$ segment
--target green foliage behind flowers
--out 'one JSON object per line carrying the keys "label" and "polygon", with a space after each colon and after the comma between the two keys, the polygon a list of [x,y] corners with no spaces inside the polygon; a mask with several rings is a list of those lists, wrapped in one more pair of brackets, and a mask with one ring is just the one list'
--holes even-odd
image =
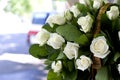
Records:
{"label": "green foliage behind flowers", "polygon": [[46,60],[45,63],[46,67],[49,71],[48,72],[47,80],[120,80],[120,48],[119,50],[120,42],[120,5],[113,3],[106,3],[102,0],[83,0],[83,2],[79,2],[74,5],[69,9],[61,14],[53,16],[47,19],[46,24],[42,27],[41,31],[37,34],[37,38],[38,42],[39,43],[31,45],[29,51],[31,55],[37,58]]}

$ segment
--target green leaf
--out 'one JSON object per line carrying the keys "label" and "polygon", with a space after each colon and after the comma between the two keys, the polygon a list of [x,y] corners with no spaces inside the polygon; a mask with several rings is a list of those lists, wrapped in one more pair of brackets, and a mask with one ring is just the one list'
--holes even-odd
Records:
{"label": "green leaf", "polygon": [[58,55],[57,59],[67,59],[67,58],[63,52],[62,52]]}
{"label": "green leaf", "polygon": [[113,28],[117,29],[115,30],[120,30],[120,17],[118,18],[114,21]]}
{"label": "green leaf", "polygon": [[81,49],[79,51],[78,57],[80,57],[82,55],[89,56],[93,54],[89,54],[92,52],[89,51],[89,47],[84,46],[86,47],[81,47]]}
{"label": "green leaf", "polygon": [[104,13],[103,15],[102,13],[101,20],[101,27],[103,31],[107,30],[111,30],[112,28],[112,21],[108,19],[107,15]]}
{"label": "green leaf", "polygon": [[70,21],[71,22],[67,24],[73,24],[71,25],[77,26],[79,24],[77,22],[78,18],[74,18]]}
{"label": "green leaf", "polygon": [[83,4],[77,3],[77,6],[81,13],[86,13],[86,15],[88,11],[89,13],[89,8],[87,7]]}
{"label": "green leaf", "polygon": [[104,67],[101,67],[101,69],[99,69],[96,75],[95,80],[111,80],[109,79],[110,77],[110,76],[108,72],[108,68],[106,66],[102,66]]}
{"label": "green leaf", "polygon": [[76,27],[72,25],[68,24],[65,25],[61,26],[59,26],[56,30],[56,32],[63,36],[67,41],[73,41],[81,45],[86,45],[88,42],[87,36],[84,34],[83,35],[81,31],[80,33],[80,30]]}
{"label": "green leaf", "polygon": [[68,61],[67,63],[69,71],[71,72],[74,68],[74,62],[72,61]]}
{"label": "green leaf", "polygon": [[67,71],[63,71],[63,73],[64,79],[62,80],[76,80],[77,78],[77,72],[79,71],[75,70],[71,72]]}
{"label": "green leaf", "polygon": [[72,71],[75,69],[74,62],[73,60],[64,60],[63,63],[63,65],[66,70],[71,72]]}
{"label": "green leaf", "polygon": [[48,45],[45,45],[46,50],[47,48],[48,53],[52,54],[60,51],[58,50],[60,49],[55,49]]}
{"label": "green leaf", "polygon": [[60,52],[60,50],[59,49],[55,49],[50,46],[46,45],[46,48],[48,52],[49,53],[48,58],[49,59],[54,61],[58,56]]}
{"label": "green leaf", "polygon": [[34,44],[30,46],[29,51],[31,55],[37,58],[41,58],[39,59],[46,58],[48,56],[48,52],[46,48],[44,47],[46,46],[39,46],[39,44]]}
{"label": "green leaf", "polygon": [[53,28],[51,27],[50,26],[47,22],[42,28],[43,28],[50,32],[53,32]]}
{"label": "green leaf", "polygon": [[[102,14],[101,18],[101,22],[104,23],[107,21],[108,23],[110,21],[106,14],[104,14],[106,13]],[[112,21],[111,20],[111,22],[112,22]],[[110,24],[111,24],[111,23],[110,22]]]}
{"label": "green leaf", "polygon": [[46,59],[44,63],[46,65],[45,68],[46,70],[50,70],[51,69],[51,65],[53,61],[52,61],[48,59]]}
{"label": "green leaf", "polygon": [[52,33],[56,32],[56,28],[59,26],[56,24],[55,23],[53,27],[52,27],[47,23],[41,28],[43,28]]}
{"label": "green leaf", "polygon": [[49,60],[50,59],[46,59],[44,63],[46,65],[51,65],[53,61]]}
{"label": "green leaf", "polygon": [[51,54],[48,56],[48,59],[53,60],[53,61],[56,60],[57,56],[58,58],[59,52],[56,52]]}
{"label": "green leaf", "polygon": [[120,59],[120,53],[118,51],[116,54],[115,52],[114,61],[116,62],[119,57]]}
{"label": "green leaf", "polygon": [[71,41],[75,41],[75,39],[80,37],[81,34],[79,30],[78,32],[78,30],[75,26],[68,24],[67,25],[59,26],[56,30],[56,32],[63,36],[64,37],[66,38],[64,39]]}
{"label": "green leaf", "polygon": [[58,73],[54,73],[53,70],[49,70],[47,77],[47,80],[63,80],[62,77],[62,75]]}
{"label": "green leaf", "polygon": [[85,45],[89,44],[89,41],[86,35],[84,34],[82,34],[78,39],[77,38],[75,42],[81,44],[81,45]]}

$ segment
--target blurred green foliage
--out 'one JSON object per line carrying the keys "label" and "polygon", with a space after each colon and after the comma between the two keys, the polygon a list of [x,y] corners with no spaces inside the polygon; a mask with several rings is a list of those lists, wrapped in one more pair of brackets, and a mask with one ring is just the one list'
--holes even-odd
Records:
{"label": "blurred green foliage", "polygon": [[[24,16],[25,13],[25,15],[32,12],[33,11],[35,10],[33,9],[40,8],[40,4],[41,6],[43,2],[43,0],[8,0],[7,4],[4,8],[4,11],[7,12],[12,12],[12,13],[17,15],[20,16]],[[54,2],[58,1],[63,2],[67,0],[50,0],[54,3],[52,4],[54,9],[54,7],[56,7]],[[0,0],[0,1],[1,1],[2,0]],[[37,6],[37,7],[36,8],[36,6]]]}
{"label": "blurred green foliage", "polygon": [[20,16],[25,15],[23,14],[28,13],[32,11],[32,8],[30,2],[32,0],[9,0],[5,8],[4,7],[4,11],[9,12],[13,12],[11,13],[16,14]]}

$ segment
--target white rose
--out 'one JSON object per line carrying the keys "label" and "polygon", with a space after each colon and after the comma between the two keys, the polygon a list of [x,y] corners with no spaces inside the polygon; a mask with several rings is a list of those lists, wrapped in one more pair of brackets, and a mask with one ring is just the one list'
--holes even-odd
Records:
{"label": "white rose", "polygon": [[56,14],[58,15],[53,15],[48,17],[46,21],[46,23],[48,23],[52,28],[54,25],[55,24],[61,25],[65,24],[66,20],[63,14]]}
{"label": "white rose", "polygon": [[90,67],[92,63],[91,59],[90,58],[83,55],[79,57],[81,58],[76,60],[77,69],[84,71],[85,70],[89,68],[87,67]]}
{"label": "white rose", "polygon": [[110,11],[107,11],[106,13],[109,19],[112,20],[116,19],[119,15],[119,10],[117,6],[111,6]]}
{"label": "white rose", "polygon": [[118,37],[120,41],[120,31],[118,31]]}
{"label": "white rose", "polygon": [[86,6],[90,6],[90,1],[88,0],[79,0],[80,3],[85,5]]}
{"label": "white rose", "polygon": [[120,75],[120,64],[118,64],[118,69]]}
{"label": "white rose", "polygon": [[67,44],[64,49],[64,51],[63,51],[65,55],[66,55],[68,59],[72,59],[75,58],[75,60],[78,56],[78,53],[79,45],[75,43],[67,42]]}
{"label": "white rose", "polygon": [[93,5],[94,10],[95,9],[99,9],[103,4],[103,0],[94,0]]}
{"label": "white rose", "polygon": [[52,33],[51,32],[50,37],[47,42],[47,44],[51,46],[55,49],[59,49],[65,41],[63,37],[60,35],[56,33]]}
{"label": "white rose", "polygon": [[74,16],[75,17],[76,17],[81,13],[77,7],[77,5],[76,7],[75,5],[71,7],[70,10],[73,14]]}
{"label": "white rose", "polygon": [[93,39],[92,43],[91,43],[90,48],[91,52],[95,55],[94,56],[101,58],[104,58],[110,53],[109,48],[109,47],[104,36],[100,36],[98,37]]}
{"label": "white rose", "polygon": [[60,61],[54,62],[56,61],[54,61],[51,66],[51,67],[55,73],[57,73],[61,71],[62,67],[62,62]]}
{"label": "white rose", "polygon": [[46,44],[46,43],[50,36],[50,34],[47,30],[43,29],[41,29],[40,32],[39,31],[36,35],[36,39],[40,45],[41,46],[45,44]]}
{"label": "white rose", "polygon": [[77,22],[81,27],[81,29],[80,30],[85,32],[85,33],[90,31],[91,28],[93,23],[93,20],[90,15],[88,15],[84,17],[80,17]]}
{"label": "white rose", "polygon": [[68,21],[72,19],[72,15],[70,11],[68,10],[67,9],[64,13],[64,15],[66,19],[67,21],[68,19]]}

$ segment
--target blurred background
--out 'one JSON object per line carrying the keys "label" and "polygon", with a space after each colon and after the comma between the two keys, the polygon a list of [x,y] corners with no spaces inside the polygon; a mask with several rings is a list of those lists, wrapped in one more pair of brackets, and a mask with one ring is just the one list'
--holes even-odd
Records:
{"label": "blurred background", "polygon": [[0,80],[46,80],[46,78],[47,70],[44,70],[44,66],[45,66],[43,63],[44,60],[39,60],[33,57],[29,54],[29,49],[30,45],[35,43],[35,34],[41,29],[42,25],[44,25],[46,20],[50,15],[54,15],[60,13],[61,13],[66,9],[67,9],[71,6],[76,2],[80,0],[0,0]]}
{"label": "blurred background", "polygon": [[41,30],[42,25],[44,25],[46,20],[48,16],[63,12],[69,6],[66,0],[0,0],[0,80],[46,80],[46,76],[47,72],[44,68],[43,60],[39,60],[33,57],[29,54],[29,48],[31,44],[35,43],[35,39],[34,38],[36,33]]}

